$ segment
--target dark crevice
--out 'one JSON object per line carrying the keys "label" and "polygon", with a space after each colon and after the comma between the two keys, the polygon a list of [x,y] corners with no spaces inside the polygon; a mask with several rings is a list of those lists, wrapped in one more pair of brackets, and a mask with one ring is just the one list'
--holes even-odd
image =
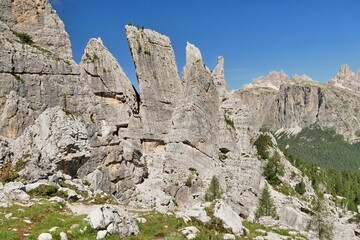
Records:
{"label": "dark crevice", "polygon": [[100,75],[96,74],[93,74],[88,71],[84,68],[84,70],[86,73],[92,77],[95,77],[100,79],[100,80],[108,91],[111,92],[109,88],[108,87],[105,82]]}
{"label": "dark crevice", "polygon": [[8,74],[15,75],[13,74],[25,75],[23,74],[30,75],[42,75],[57,76],[55,75],[64,76],[78,76],[81,74],[77,73],[64,73],[60,74],[54,73],[35,72],[16,72],[14,67],[13,66],[11,71],[0,71],[0,74]]}

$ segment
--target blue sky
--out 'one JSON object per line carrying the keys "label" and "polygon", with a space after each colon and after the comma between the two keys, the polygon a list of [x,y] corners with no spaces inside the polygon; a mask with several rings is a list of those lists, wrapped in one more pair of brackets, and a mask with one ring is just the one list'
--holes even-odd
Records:
{"label": "blue sky", "polygon": [[360,0],[219,0],[109,0],[105,1],[93,0],[52,0],[52,4],[64,22],[71,39],[75,61],[79,62],[88,41],[91,37],[101,37],[105,45],[115,56],[132,82],[137,85],[135,70],[126,39],[124,26],[130,22],[134,25],[138,24],[157,31],[170,37],[175,53],[180,74],[185,62],[185,47],[187,41],[193,43],[201,50],[205,63],[211,69],[215,67],[217,56],[221,54],[225,59],[225,77],[231,89],[237,89],[254,78],[266,74],[272,70],[284,70],[289,76],[295,74],[306,74],[315,80],[326,82],[337,72],[341,65],[345,63],[349,64],[353,71],[357,71],[360,67]]}

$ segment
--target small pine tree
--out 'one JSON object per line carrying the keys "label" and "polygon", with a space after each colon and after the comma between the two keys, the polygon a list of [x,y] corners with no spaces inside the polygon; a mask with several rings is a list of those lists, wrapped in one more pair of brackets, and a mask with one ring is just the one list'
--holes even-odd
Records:
{"label": "small pine tree", "polygon": [[206,189],[205,197],[205,201],[213,201],[213,200],[221,198],[222,192],[218,178],[215,176],[213,176],[211,180],[210,184],[207,190]]}
{"label": "small pine tree", "polygon": [[333,235],[333,224],[328,220],[329,214],[329,213],[324,203],[322,198],[319,197],[319,198],[314,201],[312,211],[313,209],[313,214],[311,219],[308,224],[307,228],[314,231],[319,239],[322,240],[331,239]]}
{"label": "small pine tree", "polygon": [[306,187],[304,182],[303,179],[300,183],[296,184],[295,189],[295,191],[301,195],[303,195],[306,191]]}
{"label": "small pine tree", "polygon": [[329,212],[324,203],[322,198],[319,197],[318,199],[314,200],[313,207],[312,209],[314,213],[311,218],[307,226],[308,230],[313,230],[316,234],[316,235],[320,240],[331,239],[333,235],[332,227],[333,229],[333,227],[331,222],[327,221],[329,214]]}
{"label": "small pine tree", "polygon": [[280,156],[278,152],[275,152],[273,156],[270,158],[269,158],[267,163],[265,167],[264,168],[264,175],[269,183],[273,186],[276,186],[280,184],[281,182],[279,178],[279,176],[283,176],[284,174],[284,167],[280,161]]}
{"label": "small pine tree", "polygon": [[278,216],[276,211],[276,207],[274,203],[270,193],[267,185],[266,185],[263,190],[260,197],[255,215],[255,219],[258,220],[260,217],[265,216],[270,216],[274,218],[274,219],[278,219]]}

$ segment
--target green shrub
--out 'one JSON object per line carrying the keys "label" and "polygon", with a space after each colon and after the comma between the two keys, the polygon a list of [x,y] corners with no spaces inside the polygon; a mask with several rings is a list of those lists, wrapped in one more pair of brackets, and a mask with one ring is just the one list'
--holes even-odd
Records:
{"label": "green shrub", "polygon": [[220,199],[222,194],[222,189],[221,189],[219,181],[217,177],[215,176],[213,176],[211,180],[210,184],[207,190],[206,191],[205,196],[205,200],[208,201],[212,201],[216,199]]}
{"label": "green shrub", "polygon": [[184,182],[185,186],[190,187],[192,186],[192,178],[190,175],[185,182],[185,184]]}
{"label": "green shrub", "polygon": [[61,191],[59,191],[59,189],[57,186],[53,185],[48,185],[42,184],[37,187],[33,189],[28,192],[30,196],[45,197],[52,197],[54,196],[67,197],[67,195],[65,192]]}
{"label": "green shrub", "polygon": [[268,148],[273,146],[272,141],[270,136],[266,134],[261,134],[254,143],[254,144],[256,147],[258,154],[264,159],[268,159],[269,157]]}
{"label": "green shrub", "polygon": [[296,184],[295,189],[295,191],[301,195],[303,195],[306,191],[306,187],[304,182],[303,179],[300,183]]}
{"label": "green shrub", "polygon": [[224,114],[224,118],[227,125],[228,126],[229,126],[233,129],[235,130],[235,125],[232,119],[226,114]]}
{"label": "green shrub", "polygon": [[294,189],[290,184],[286,182],[282,182],[282,183],[276,186],[274,186],[274,189],[278,191],[279,192],[283,193],[284,195],[291,196],[296,196],[298,195],[296,191]]}
{"label": "green shrub", "polygon": [[6,183],[9,182],[13,181],[19,177],[19,175],[12,164],[8,162],[9,163],[4,163],[0,168],[0,182]]}
{"label": "green shrub", "polygon": [[20,32],[12,31],[14,35],[18,37],[22,43],[31,45],[32,44],[34,43],[31,36],[29,34],[22,32]]}

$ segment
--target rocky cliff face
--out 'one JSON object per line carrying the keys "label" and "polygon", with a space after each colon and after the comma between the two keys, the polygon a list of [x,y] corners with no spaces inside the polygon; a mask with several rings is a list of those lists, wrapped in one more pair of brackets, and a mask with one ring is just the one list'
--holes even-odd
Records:
{"label": "rocky cliff face", "polygon": [[28,33],[32,38],[34,43],[39,45],[43,48],[68,61],[72,61],[72,53],[70,40],[68,35],[64,28],[64,24],[49,3],[48,0],[38,0],[32,1],[14,0],[16,1],[8,0],[3,0],[0,4],[2,10],[1,13],[0,20],[4,23],[15,33]]}
{"label": "rocky cliff face", "polygon": [[[306,76],[294,76],[289,80],[280,85],[279,88],[269,87],[269,85],[274,86],[270,77],[268,83],[259,84],[258,80],[243,88],[236,92],[235,97],[239,98],[239,102],[246,103],[247,107],[252,109],[251,113],[254,121],[255,132],[261,128],[269,128],[274,131],[287,131],[292,133],[296,133],[302,129],[310,126],[314,124],[325,127],[334,128],[339,133],[349,140],[357,140],[356,132],[360,127],[358,121],[359,117],[358,94],[355,90],[346,89],[332,84],[326,84],[315,82]],[[354,76],[347,67],[342,67],[342,72],[346,72],[348,76]],[[356,80],[349,80],[347,84],[354,86]],[[251,97],[260,96],[254,101],[249,100]],[[338,73],[337,76],[343,76],[344,73]],[[329,83],[334,83],[332,79]]]}
{"label": "rocky cliff face", "polygon": [[[334,128],[349,139],[354,140],[356,131],[360,129],[357,78],[345,65],[328,85],[315,82],[306,76],[293,76],[290,80],[284,72],[272,72],[266,77],[261,77],[239,90],[229,92],[224,76],[224,59],[219,56],[217,65],[212,72],[204,65],[200,50],[188,42],[186,48],[186,62],[180,79],[170,38],[151,30],[126,25],[126,34],[135,66],[140,90],[138,94],[118,62],[99,39],[90,39],[80,63],[76,64],[72,59],[70,40],[60,19],[47,1],[5,1],[0,2],[0,81],[2,86],[0,90],[0,164],[11,164],[24,163],[25,167],[17,172],[25,183],[36,183],[41,180],[56,184],[65,177],[75,180],[81,179],[86,180],[92,189],[111,192],[121,203],[139,207],[154,207],[160,211],[174,210],[177,206],[184,209],[200,206],[213,175],[218,177],[224,200],[232,207],[231,213],[240,215],[244,218],[253,219],[257,201],[262,188],[266,183],[262,170],[264,162],[259,159],[253,145],[260,129],[265,127],[277,131],[290,131],[294,133],[313,124]],[[280,194],[275,189],[271,190],[281,211],[279,223],[302,229],[309,216],[300,210],[308,207],[308,202]],[[275,146],[273,152],[278,151],[288,172],[294,172],[297,176],[287,173],[282,180],[293,186],[300,181],[300,172],[289,163]],[[308,180],[306,180],[310,199],[314,195]]]}

